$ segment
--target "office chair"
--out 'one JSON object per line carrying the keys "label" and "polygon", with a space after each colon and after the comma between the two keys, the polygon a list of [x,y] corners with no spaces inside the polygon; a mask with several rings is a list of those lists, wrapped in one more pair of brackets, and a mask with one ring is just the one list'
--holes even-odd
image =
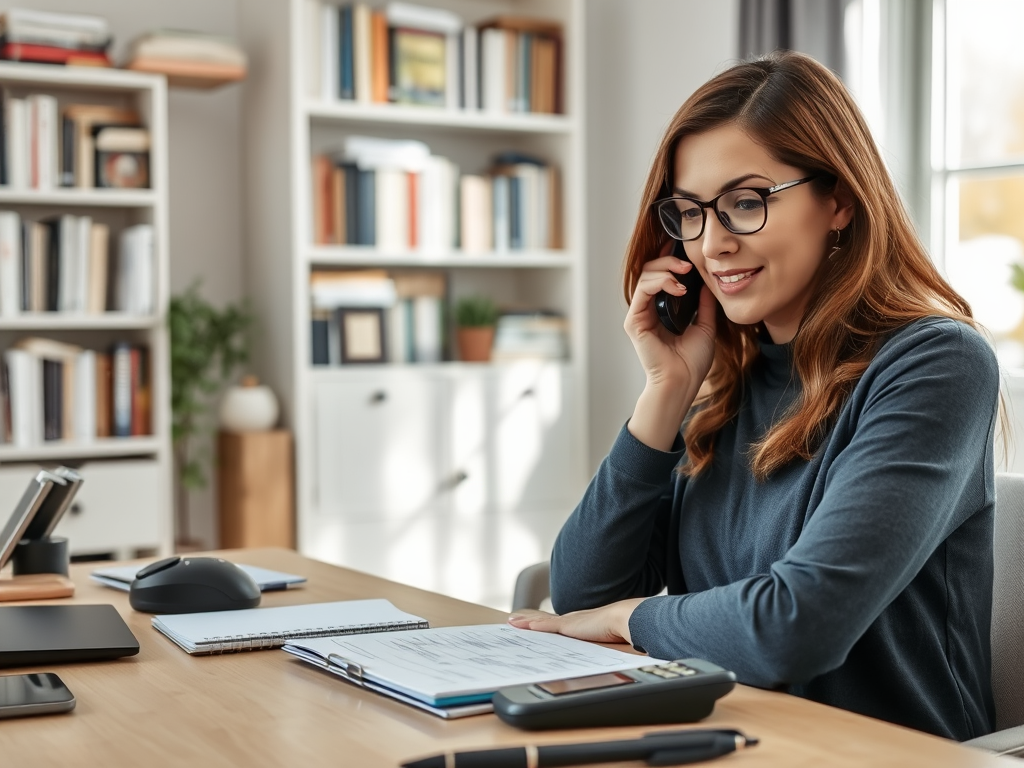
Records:
{"label": "office chair", "polygon": [[[994,530],[994,571],[991,634],[992,666],[992,683],[996,714],[997,732],[967,741],[965,745],[1003,755],[1024,757],[1024,474],[997,473],[996,478],[996,496]],[[513,600],[513,611],[522,608],[537,608],[550,593],[550,567],[547,561],[526,567],[517,577]]]}
{"label": "office chair", "polygon": [[550,566],[548,560],[524,568],[518,575],[515,584],[512,605],[512,612],[525,608],[539,609],[544,600],[550,596]]}
{"label": "office chair", "polygon": [[996,478],[996,492],[994,538],[994,570],[991,636],[992,660],[992,683],[996,714],[996,733],[966,741],[966,745],[1005,755],[1024,756],[1024,474],[997,473]]}

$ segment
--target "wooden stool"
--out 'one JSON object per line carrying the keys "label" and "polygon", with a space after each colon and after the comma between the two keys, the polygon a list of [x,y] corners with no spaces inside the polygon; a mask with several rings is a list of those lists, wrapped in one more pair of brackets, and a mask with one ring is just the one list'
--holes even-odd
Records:
{"label": "wooden stool", "polygon": [[254,432],[220,432],[218,438],[218,484],[220,548],[230,548],[274,546],[293,548],[295,540],[294,523],[292,435],[286,429]]}

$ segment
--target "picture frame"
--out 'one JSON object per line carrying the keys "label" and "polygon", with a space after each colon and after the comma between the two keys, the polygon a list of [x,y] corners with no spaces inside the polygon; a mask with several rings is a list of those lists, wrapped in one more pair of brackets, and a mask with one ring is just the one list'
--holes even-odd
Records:
{"label": "picture frame", "polygon": [[385,324],[385,309],[380,307],[340,307],[335,310],[340,348],[340,361],[343,365],[385,363],[387,359]]}

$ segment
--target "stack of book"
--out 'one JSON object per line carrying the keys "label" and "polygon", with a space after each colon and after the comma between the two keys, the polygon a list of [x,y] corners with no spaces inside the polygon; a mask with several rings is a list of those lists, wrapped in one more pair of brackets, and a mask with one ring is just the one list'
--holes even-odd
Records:
{"label": "stack of book", "polygon": [[0,13],[0,58],[17,61],[73,65],[110,66],[110,60],[107,53],[112,40],[107,20],[97,16],[39,11],[22,8],[12,8]]}
{"label": "stack of book", "polygon": [[520,311],[506,313],[500,316],[496,328],[492,351],[492,361],[499,362],[526,359],[564,360],[568,358],[568,324],[566,318],[558,313],[543,311]]}
{"label": "stack of book", "polygon": [[103,353],[46,338],[30,337],[19,341],[3,353],[3,364],[0,370],[0,393],[3,441],[24,448],[55,440],[88,442],[96,438],[141,436],[151,434],[151,392],[148,348],[121,341]]}
{"label": "stack of book", "polygon": [[69,104],[59,113],[56,97],[48,94],[36,94],[16,98],[0,88],[0,183],[15,189],[33,189],[46,190],[58,187],[92,187],[149,188],[149,132],[141,126],[138,113],[132,109],[96,104]]}
{"label": "stack of book", "polygon": [[313,193],[313,238],[316,245],[367,245],[386,253],[445,253],[456,248],[473,254],[519,250],[557,249],[562,247],[562,209],[559,171],[539,158],[514,152],[501,153],[487,174],[459,176],[458,168],[448,159],[430,154],[428,146],[416,141],[398,141],[351,136],[342,152],[314,156],[312,165]]}
{"label": "stack of book", "polygon": [[17,212],[0,211],[0,316],[11,317],[24,312],[57,312],[95,314],[112,311],[148,316],[153,313],[154,267],[153,226],[148,224],[133,225],[122,231],[116,253],[109,251],[110,231],[107,224],[94,221],[90,216],[66,214],[37,221],[24,220]]}
{"label": "stack of book", "polygon": [[380,11],[362,2],[336,5],[318,0],[306,0],[308,96],[328,100],[340,99],[368,103],[396,103],[504,113],[509,112],[563,113],[562,72],[562,28],[560,22],[529,17],[501,16],[468,26],[458,15],[445,10],[393,1]]}
{"label": "stack of book", "polygon": [[155,30],[132,41],[125,67],[132,70],[165,74],[171,86],[207,88],[244,79],[247,69],[247,56],[237,43],[229,38],[192,31],[168,30]]}
{"label": "stack of book", "polygon": [[445,317],[447,286],[444,274],[439,272],[367,270],[313,271],[310,281],[312,315],[311,319],[312,365],[339,365],[357,363],[435,363],[445,359],[448,344]]}
{"label": "stack of book", "polygon": [[351,135],[346,139],[344,150],[330,155],[317,155],[313,161],[313,183],[314,243],[320,244],[368,245],[387,252],[416,251],[442,253],[449,251],[457,244],[456,232],[458,169],[448,158],[431,155],[428,147],[419,141],[396,141]]}

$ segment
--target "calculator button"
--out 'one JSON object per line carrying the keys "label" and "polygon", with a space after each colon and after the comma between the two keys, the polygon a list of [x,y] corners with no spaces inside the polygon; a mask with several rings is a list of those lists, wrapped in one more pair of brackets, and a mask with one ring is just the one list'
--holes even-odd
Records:
{"label": "calculator button", "polygon": [[649,673],[654,673],[657,668],[659,667],[651,665],[653,666],[648,666],[639,668],[639,671]]}

